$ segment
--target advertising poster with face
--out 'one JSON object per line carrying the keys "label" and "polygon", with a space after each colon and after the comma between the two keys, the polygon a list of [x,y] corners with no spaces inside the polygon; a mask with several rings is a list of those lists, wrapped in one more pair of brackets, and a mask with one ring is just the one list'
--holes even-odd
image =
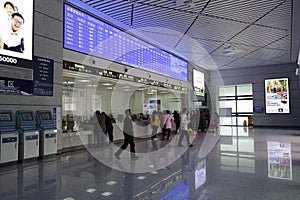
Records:
{"label": "advertising poster with face", "polygon": [[26,0],[26,2],[19,0],[0,0],[0,22],[1,26],[0,35],[0,63],[10,65],[14,65],[24,67],[22,61],[28,62],[32,60],[33,34],[33,0]]}
{"label": "advertising poster with face", "polygon": [[289,93],[288,82],[288,78],[280,78],[278,79],[269,79],[265,80],[265,93],[266,109],[266,113],[290,113],[289,106]]}

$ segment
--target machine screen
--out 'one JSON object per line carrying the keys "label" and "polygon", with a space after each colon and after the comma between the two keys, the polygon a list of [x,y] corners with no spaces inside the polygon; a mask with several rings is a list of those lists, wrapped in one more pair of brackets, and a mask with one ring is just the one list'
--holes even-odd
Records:
{"label": "machine screen", "polygon": [[42,113],[41,114],[41,119],[44,120],[51,120],[51,116],[49,112],[44,112]]}
{"label": "machine screen", "polygon": [[12,117],[10,113],[0,113],[0,121],[12,121]]}
{"label": "machine screen", "polygon": [[22,113],[21,116],[23,121],[33,121],[33,118],[32,113]]}

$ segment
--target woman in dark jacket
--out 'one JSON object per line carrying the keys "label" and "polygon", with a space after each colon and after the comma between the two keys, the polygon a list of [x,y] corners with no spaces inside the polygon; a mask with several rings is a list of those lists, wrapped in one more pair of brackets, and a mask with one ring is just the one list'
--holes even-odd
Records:
{"label": "woman in dark jacket", "polygon": [[105,134],[107,134],[109,138],[109,141],[113,143],[113,129],[112,120],[110,116],[109,116],[104,112],[100,113],[104,116],[105,116],[105,125],[106,129]]}

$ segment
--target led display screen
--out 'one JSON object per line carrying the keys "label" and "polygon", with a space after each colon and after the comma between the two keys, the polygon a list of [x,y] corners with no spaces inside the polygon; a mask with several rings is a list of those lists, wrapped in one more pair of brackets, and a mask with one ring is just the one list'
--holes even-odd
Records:
{"label": "led display screen", "polygon": [[44,112],[42,113],[41,114],[41,119],[44,120],[51,120],[51,116],[49,112]]}
{"label": "led display screen", "polygon": [[266,113],[290,113],[289,106],[289,93],[288,82],[288,78],[280,78],[278,79],[269,79],[265,80],[265,93],[266,109]]}
{"label": "led display screen", "polygon": [[4,64],[15,65],[17,66],[31,68],[33,40],[32,41],[33,29],[33,0],[26,0],[26,4],[23,0],[9,0],[11,1],[4,0],[0,0],[0,22],[1,26],[0,35],[0,63]]}
{"label": "led display screen", "polygon": [[0,121],[12,121],[12,117],[10,113],[0,113]]}
{"label": "led display screen", "polygon": [[123,64],[144,70],[156,73],[184,81],[187,81],[187,61],[184,60],[174,55],[160,49],[110,25],[94,17],[66,4],[65,3],[64,12],[64,48],[95,56],[115,62]]}
{"label": "led display screen", "polygon": [[33,121],[33,117],[32,113],[28,112],[29,113],[22,113],[21,116],[23,121]]}
{"label": "led display screen", "polygon": [[204,73],[201,72],[195,69],[193,69],[193,80],[194,94],[200,96],[204,96],[205,94],[204,77]]}

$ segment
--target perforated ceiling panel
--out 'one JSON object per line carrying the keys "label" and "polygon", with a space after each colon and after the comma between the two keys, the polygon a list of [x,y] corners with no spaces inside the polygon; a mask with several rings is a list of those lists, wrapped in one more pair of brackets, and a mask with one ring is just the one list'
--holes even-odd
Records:
{"label": "perforated ceiling panel", "polygon": [[295,62],[297,60],[291,58],[291,49],[293,38],[293,32],[292,23],[295,18],[293,18],[293,0],[184,0],[81,0],[86,4],[132,28],[137,29],[145,35],[157,41],[167,50],[173,50],[185,58],[199,66],[209,70],[240,67],[248,67],[269,64],[275,64]]}

